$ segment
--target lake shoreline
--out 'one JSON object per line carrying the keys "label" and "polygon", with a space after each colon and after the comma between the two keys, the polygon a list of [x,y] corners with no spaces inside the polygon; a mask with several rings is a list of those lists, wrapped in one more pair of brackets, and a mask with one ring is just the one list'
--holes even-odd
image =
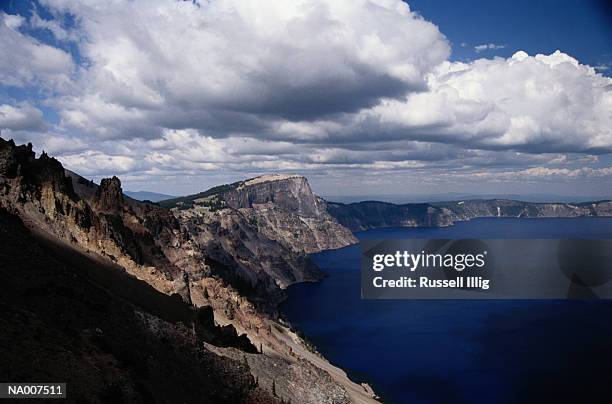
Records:
{"label": "lake shoreline", "polygon": [[[577,316],[576,321],[594,322],[598,320],[584,315],[594,310],[612,313],[612,306],[604,303],[583,302],[569,303],[563,300],[539,301],[416,301],[363,301],[360,297],[359,261],[360,255],[359,243],[341,249],[314,254],[310,256],[328,275],[322,282],[292,285],[288,290],[288,298],[280,308],[295,329],[300,330],[331,363],[345,370],[352,380],[366,380],[385,401],[402,403],[406,401],[438,402],[442,393],[434,384],[441,383],[442,388],[457,389],[463,394],[471,394],[477,389],[484,388],[482,402],[497,398],[499,394],[510,394],[510,384],[526,382],[519,376],[512,374],[510,383],[501,377],[506,371],[502,369],[491,374],[482,367],[494,355],[506,355],[515,348],[507,345],[507,328],[524,340],[520,343],[541,347],[541,338],[550,334],[558,326],[557,322]],[[359,239],[414,238],[586,238],[612,238],[612,218],[590,218],[540,218],[536,220],[505,218],[480,218],[444,228],[397,228],[377,229],[354,233]],[[450,373],[465,373],[466,369],[479,378],[454,380]],[[545,324],[543,330],[531,330],[525,325],[533,321]],[[569,335],[554,343],[565,349],[569,342]],[[423,386],[404,382],[410,377],[413,381],[421,377]],[[574,331],[579,337],[587,341],[589,337]],[[304,310],[304,301],[309,302],[308,310]],[[492,339],[483,339],[483,335],[493,335]],[[477,353],[487,347],[483,357]],[[520,350],[515,356],[522,359]]]}

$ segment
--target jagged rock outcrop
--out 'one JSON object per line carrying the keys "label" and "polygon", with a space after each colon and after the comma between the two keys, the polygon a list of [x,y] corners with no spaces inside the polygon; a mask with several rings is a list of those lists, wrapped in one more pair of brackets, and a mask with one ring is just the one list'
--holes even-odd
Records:
{"label": "jagged rock outcrop", "polygon": [[[137,203],[123,196],[119,179],[115,177],[103,181],[100,187],[72,173],[66,173],[60,162],[44,153],[37,159],[31,146],[16,146],[13,142],[0,139],[0,163],[4,173],[0,178],[0,207],[18,216],[31,228],[62,240],[90,254],[94,254],[119,265],[132,275],[147,282],[163,293],[180,295],[188,304],[190,295],[184,274],[195,279],[206,275],[208,269],[202,256],[193,255],[179,258],[181,245],[189,245],[190,239],[180,231],[180,225],[172,213],[151,204]],[[186,260],[190,265],[177,266],[175,262],[183,264]]]}
{"label": "jagged rock outcrop", "polygon": [[64,171],[60,162],[43,152],[37,160],[31,144],[16,146],[12,140],[6,141],[0,137],[0,175],[2,187],[5,195],[13,194],[23,201],[28,197],[27,193],[34,193],[36,197],[40,198],[42,193],[48,191],[60,193],[70,198],[75,196],[71,181],[64,176]]}
{"label": "jagged rock outcrop", "polygon": [[124,204],[123,194],[120,180],[115,175],[111,178],[106,178],[102,179],[100,185],[96,191],[95,200],[96,207],[100,211],[117,214],[121,212]]}

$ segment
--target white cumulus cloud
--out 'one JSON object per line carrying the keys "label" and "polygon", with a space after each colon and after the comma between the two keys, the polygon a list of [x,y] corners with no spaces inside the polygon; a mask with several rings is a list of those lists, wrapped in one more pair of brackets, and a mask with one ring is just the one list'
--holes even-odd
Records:
{"label": "white cumulus cloud", "polygon": [[577,60],[558,51],[550,55],[529,56],[524,52],[518,52],[509,58],[481,59],[469,63],[443,62],[428,78],[428,91],[410,94],[403,100],[389,100],[355,117],[349,132],[371,132],[382,133],[391,138],[404,138],[423,141],[439,141],[483,149],[516,149],[531,152],[612,152],[612,79],[596,73],[593,68],[579,64]]}
{"label": "white cumulus cloud", "polygon": [[[101,126],[111,129],[114,119],[121,123],[118,132],[125,131],[127,125],[141,126],[140,120],[151,126],[188,127],[211,127],[209,120],[235,119],[226,114],[245,114],[292,120],[307,120],[336,113],[351,112],[377,104],[382,98],[403,96],[407,92],[425,89],[425,75],[449,56],[450,47],[436,26],[411,12],[408,5],[398,0],[278,1],[240,1],[220,0],[199,3],[168,1],[135,1],[127,3],[100,1],[79,2],[46,0],[55,11],[74,13],[84,36],[80,51],[90,64],[82,79],[82,93],[68,95],[62,102],[66,122],[93,129]],[[81,111],[74,107],[95,102],[103,112]]]}
{"label": "white cumulus cloud", "polygon": [[0,12],[0,83],[5,86],[23,87],[30,85],[35,85],[42,89],[53,89],[65,86],[69,83],[73,64],[71,56],[63,50],[41,43],[30,36],[22,34],[19,30],[23,23],[23,17]]}
{"label": "white cumulus cloud", "polygon": [[43,117],[43,112],[27,103],[22,103],[19,105],[0,104],[0,129],[8,129],[13,131],[24,130],[43,130],[46,126]]}

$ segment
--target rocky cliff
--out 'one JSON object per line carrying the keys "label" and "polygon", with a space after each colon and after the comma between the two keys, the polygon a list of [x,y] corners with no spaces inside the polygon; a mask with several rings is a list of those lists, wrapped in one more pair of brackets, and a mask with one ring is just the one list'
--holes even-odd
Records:
{"label": "rocky cliff", "polygon": [[[0,334],[5,348],[23,339],[22,349],[0,350],[1,374],[37,379],[40,374],[63,376],[77,384],[80,393],[72,398],[92,402],[119,401],[142,402],[148,397],[168,397],[173,390],[180,391],[181,402],[271,402],[330,403],[371,402],[370,393],[315,353],[275,315],[276,304],[284,298],[283,287],[295,282],[320,279],[321,273],[304,252],[354,241],[351,233],[318,207],[314,195],[307,204],[297,200],[311,191],[306,184],[291,184],[293,196],[282,196],[283,182],[267,188],[259,182],[245,185],[245,189],[220,187],[229,192],[227,202],[223,193],[214,192],[174,212],[151,203],[141,203],[124,196],[119,178],[104,179],[99,186],[63,168],[60,162],[44,154],[36,158],[31,145],[21,146],[0,139],[0,210],[7,220],[0,221],[2,235],[18,235],[14,243],[3,243],[1,270],[12,290],[1,297],[8,324]],[[13,367],[15,356],[37,351],[43,358],[38,369],[26,366]],[[65,363],[60,358],[68,358],[74,369],[64,374],[54,363]],[[274,232],[275,228],[286,232],[301,231],[288,242]],[[347,239],[338,243],[327,230],[341,232]],[[105,300],[121,308],[110,312],[104,309]],[[304,246],[299,241],[300,233],[313,235]],[[91,336],[99,347],[76,341]],[[64,295],[67,304],[52,303]],[[50,341],[27,337],[41,334]],[[26,319],[18,319],[24,310],[30,313]],[[183,387],[185,380],[200,387]],[[274,196],[266,201],[265,192],[271,192]],[[164,369],[168,369],[168,379],[163,381]],[[92,297],[108,292],[108,297]]]}
{"label": "rocky cliff", "polygon": [[528,218],[557,217],[581,217],[612,216],[612,201],[602,201],[583,203],[536,203],[507,200],[495,200],[477,200],[459,201],[439,203],[435,204],[438,208],[443,209],[444,213],[450,217],[452,221],[467,220],[478,217],[505,217]]}
{"label": "rocky cliff", "polygon": [[274,311],[278,303],[284,299],[285,293],[283,289],[294,283],[320,280],[324,275],[312,262],[307,254],[346,246],[355,243],[356,239],[348,229],[342,226],[324,210],[323,201],[315,196],[305,178],[298,176],[276,175],[260,177],[216,187],[202,193],[160,202],[161,206],[171,209],[181,225],[201,251],[218,265],[211,271],[230,284],[262,309]]}
{"label": "rocky cliff", "polygon": [[325,202],[325,208],[339,223],[353,231],[358,231],[383,227],[439,227],[452,225],[455,221],[463,221],[481,217],[506,217],[529,218],[554,217],[581,217],[612,216],[612,201],[603,201],[584,203],[536,203],[494,199],[492,200],[473,200],[432,203],[406,204],[396,204],[374,201],[369,201],[346,204],[331,202]]}
{"label": "rocky cliff", "polygon": [[[58,161],[43,154],[37,159],[29,146],[16,146],[11,142],[0,140],[0,157],[3,168],[0,178],[0,206],[9,212],[17,215],[30,227],[58,238],[80,248],[87,253],[95,254],[120,265],[130,274],[148,282],[161,292],[169,294],[178,293],[188,302],[189,292],[183,279],[187,270],[178,266],[178,259],[171,249],[189,244],[190,239],[181,233],[179,223],[170,212],[150,204],[142,204],[123,197],[120,182],[117,178],[105,180],[99,187],[73,174],[68,175]],[[201,276],[206,274],[208,270],[203,260],[193,258],[186,275]]]}
{"label": "rocky cliff", "polygon": [[339,223],[353,231],[358,231],[383,227],[440,227],[452,224],[452,220],[448,215],[444,209],[425,203],[416,204],[398,205],[390,203],[374,201],[366,201],[364,202],[346,204],[331,202],[326,202],[326,208],[330,215],[336,218]]}
{"label": "rocky cliff", "polygon": [[316,218],[321,217],[323,212],[320,210],[318,201],[311,189],[306,178],[301,176],[276,174],[278,175],[267,175],[258,177],[242,182],[237,186],[223,193],[223,198],[226,202],[228,206],[236,209],[245,208],[252,208],[258,205],[271,204],[283,211],[290,212],[301,217],[311,217]]}
{"label": "rocky cliff", "polygon": [[[325,250],[339,248],[355,243],[356,239],[349,230],[342,226],[327,211],[325,202],[313,193],[305,177],[279,174],[259,177],[213,188],[202,193],[185,197],[163,201],[159,204],[180,213],[178,217],[191,216],[195,213],[200,216],[221,211],[226,211],[222,216],[238,215],[247,222],[243,227],[251,227],[253,231],[275,241],[294,252],[301,254],[308,254]],[[179,212],[191,211],[186,215]]]}
{"label": "rocky cliff", "polygon": [[[0,299],[0,379],[8,381],[33,382],[67,382],[69,403],[143,402],[163,402],[208,403],[229,402],[280,403],[268,390],[260,388],[243,361],[221,356],[205,346],[206,342],[228,347],[236,335],[211,323],[206,309],[200,313],[180,300],[160,293],[143,282],[130,282],[119,267],[101,262],[57,241],[43,238],[28,229],[18,217],[0,209],[0,273],[3,289]],[[246,352],[255,352],[252,346]],[[243,353],[254,357],[258,354]]]}

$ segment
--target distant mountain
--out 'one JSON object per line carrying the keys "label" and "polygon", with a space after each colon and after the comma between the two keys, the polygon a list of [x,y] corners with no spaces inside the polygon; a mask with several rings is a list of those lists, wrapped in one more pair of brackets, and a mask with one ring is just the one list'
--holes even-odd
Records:
{"label": "distant mountain", "polygon": [[164,200],[175,198],[176,196],[159,193],[144,191],[124,191],[125,194],[133,199],[141,201],[146,201],[146,200],[154,202],[158,202]]}
{"label": "distant mountain", "polygon": [[418,194],[408,195],[404,194],[348,195],[324,195],[323,198],[330,201],[347,204],[365,201],[378,201],[396,204],[421,203],[428,203],[452,201],[479,200],[489,200],[498,199],[537,203],[578,203],[605,200],[612,200],[612,195],[598,196],[588,196],[545,194],[478,194],[470,193],[448,192],[450,193],[432,194]]}
{"label": "distant mountain", "polygon": [[326,202],[325,210],[342,225],[353,231],[358,231],[384,227],[440,227],[453,225],[456,221],[463,221],[485,217],[504,217],[527,218],[554,217],[596,217],[601,216],[612,217],[612,201],[602,201],[571,203],[539,203],[499,199],[460,200],[441,202],[398,204],[376,201],[365,201],[347,204],[334,202]]}

